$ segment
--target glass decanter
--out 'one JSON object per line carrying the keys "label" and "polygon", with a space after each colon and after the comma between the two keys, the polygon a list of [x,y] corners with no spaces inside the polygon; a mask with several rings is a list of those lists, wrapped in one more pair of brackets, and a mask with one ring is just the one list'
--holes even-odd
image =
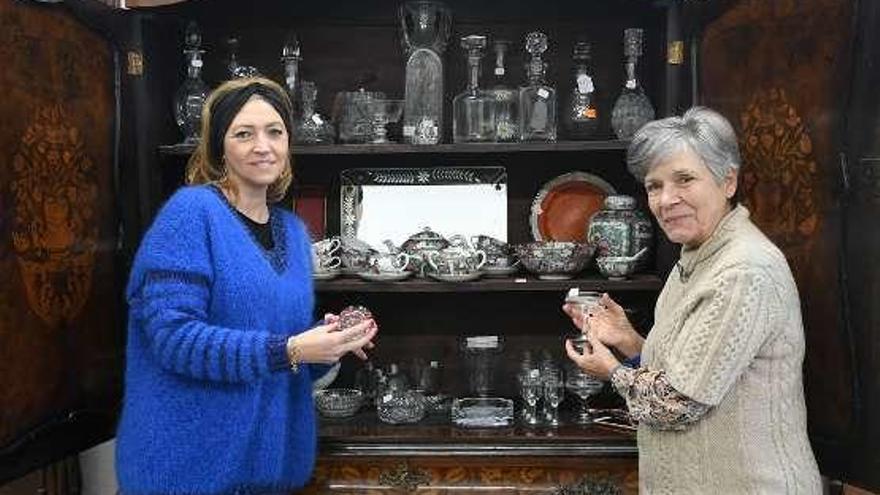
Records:
{"label": "glass decanter", "polygon": [[525,44],[526,51],[532,56],[528,66],[528,84],[520,88],[519,92],[520,110],[520,141],[555,141],[557,130],[556,105],[556,90],[545,83],[545,64],[543,60],[543,54],[548,48],[548,40],[546,34],[539,32],[531,32],[526,35]]}
{"label": "glass decanter", "polygon": [[510,46],[510,41],[496,40],[493,45],[495,55],[494,82],[489,92],[495,102],[495,141],[500,142],[514,142],[519,139],[518,114],[518,92],[509,81],[505,64],[505,58]]}
{"label": "glass decanter", "polygon": [[575,43],[572,56],[574,64],[573,84],[569,100],[566,106],[563,123],[567,132],[567,137],[571,139],[586,139],[594,135],[598,127],[599,116],[591,63],[591,46],[589,42],[581,40]]}
{"label": "glass decanter", "polygon": [[237,37],[233,36],[226,39],[228,56],[227,67],[227,75],[228,79],[242,78],[259,76],[259,71],[254,67],[240,64],[238,60],[238,53],[239,41]]}
{"label": "glass decanter", "polygon": [[441,57],[451,32],[451,12],[443,3],[430,0],[423,1],[410,1],[401,5],[399,12],[402,34],[402,41],[406,54],[405,83],[405,99],[403,127],[404,140],[413,144],[436,144],[441,141],[443,129],[443,63]]}
{"label": "glass decanter", "polygon": [[494,141],[495,137],[495,105],[491,95],[479,88],[480,65],[484,49],[487,45],[486,37],[479,35],[470,35],[461,38],[461,46],[466,52],[469,72],[468,88],[453,99],[453,139],[455,143],[481,142]]}
{"label": "glass decanter", "polygon": [[646,123],[654,119],[655,111],[639,82],[636,75],[637,62],[642,53],[643,35],[643,30],[639,28],[627,28],[624,34],[624,54],[626,58],[625,68],[626,72],[626,80],[623,88],[613,107],[611,121],[613,130],[619,139],[631,139],[636,131]]}
{"label": "glass decanter", "polygon": [[296,122],[294,129],[294,141],[299,144],[329,144],[333,142],[333,131],[332,127],[327,120],[316,111],[317,92],[317,88],[314,82],[310,81],[301,81],[301,89],[302,115]]}
{"label": "glass decanter", "polygon": [[284,84],[294,109],[294,118],[300,115],[300,111],[301,107],[299,89],[299,65],[302,59],[300,45],[298,38],[294,33],[289,33],[286,41],[282,48],[282,53],[281,60],[284,72]]}
{"label": "glass decanter", "polygon": [[196,23],[190,22],[186,30],[185,37],[185,47],[183,51],[186,62],[187,76],[175,94],[174,101],[174,114],[176,122],[184,136],[183,143],[189,144],[197,143],[201,125],[201,112],[210,90],[201,78],[202,56],[204,52],[201,48],[201,37]]}

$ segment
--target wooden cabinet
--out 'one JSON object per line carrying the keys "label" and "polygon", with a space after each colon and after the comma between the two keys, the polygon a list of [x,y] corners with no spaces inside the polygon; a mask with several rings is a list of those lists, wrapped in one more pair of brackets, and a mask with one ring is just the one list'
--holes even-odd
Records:
{"label": "wooden cabinet", "polygon": [[[445,54],[446,143],[451,142],[451,100],[465,86],[465,63],[457,38],[474,32],[521,42],[527,30],[542,29],[551,39],[548,77],[564,103],[570,88],[570,46],[580,33],[590,36],[602,124],[594,141],[547,143],[414,146],[386,145],[296,147],[295,163],[298,186],[315,186],[326,194],[328,234],[338,232],[340,170],[365,167],[504,166],[508,177],[508,239],[515,243],[530,240],[528,218],[531,202],[541,185],[563,173],[579,170],[600,176],[621,192],[644,197],[624,166],[625,143],[613,139],[609,124],[612,105],[623,83],[622,34],[624,27],[644,27],[646,46],[640,78],[659,115],[674,113],[697,102],[717,108],[733,122],[743,139],[743,196],[757,222],[789,257],[802,297],[807,335],[805,376],[811,438],[824,474],[878,489],[876,325],[870,303],[876,278],[870,255],[874,238],[867,236],[874,208],[877,119],[872,34],[880,19],[872,3],[843,0],[780,1],[738,0],[644,2],[636,0],[509,2],[453,0],[453,32]],[[127,260],[158,207],[180,182],[190,148],[173,145],[181,139],[170,112],[172,96],[183,78],[181,44],[186,21],[196,20],[205,31],[205,80],[212,86],[223,78],[226,36],[240,38],[240,60],[281,81],[280,49],[288,29],[298,32],[303,48],[302,77],[317,82],[319,111],[329,114],[335,93],[356,89],[359,80],[392,96],[403,97],[404,65],[396,18],[397,2],[290,2],[267,0],[245,6],[234,0],[194,0],[135,10],[113,11],[88,0],[69,0],[61,7],[0,0],[3,16],[28,28],[0,33],[20,81],[34,75],[36,65],[15,57],[50,45],[31,15],[58,16],[84,26],[86,40],[99,33],[110,41],[94,41],[96,56],[69,55],[48,61],[45,81],[60,73],[59,89],[79,80],[64,74],[107,71],[94,92],[52,93],[50,84],[13,85],[13,94],[47,94],[77,108],[110,101],[117,110],[91,120],[113,123],[90,156],[102,169],[105,200],[117,205],[118,219],[101,223],[102,246],[116,246],[112,259],[102,260],[91,300],[117,300],[113,324],[87,303],[80,319],[47,328],[22,304],[25,289],[5,281],[0,293],[0,350],[24,335],[39,335],[39,350],[20,353],[5,362],[14,382],[26,376],[34,389],[69,390],[64,368],[40,366],[44,374],[27,371],[34,354],[56,349],[92,318],[105,326],[83,349],[77,370],[105,415],[113,416],[122,362],[121,288]],[[320,461],[309,493],[375,493],[552,492],[585,476],[613,482],[627,494],[638,491],[634,436],[595,428],[564,427],[554,431],[515,429],[486,435],[457,430],[434,420],[406,428],[382,426],[366,411],[349,423],[322,423]],[[438,358],[444,363],[443,380],[452,395],[464,391],[457,339],[464,334],[497,334],[505,336],[505,356],[500,365],[499,395],[516,396],[513,381],[520,353],[528,348],[561,351],[561,336],[571,325],[558,309],[568,286],[610,291],[629,308],[641,329],[651,328],[653,301],[677,255],[674,247],[659,239],[651,272],[624,282],[609,282],[592,271],[570,282],[489,280],[460,284],[418,281],[376,285],[349,278],[317,283],[320,309],[337,310],[344,304],[366,304],[379,316],[383,331],[375,357],[381,364],[415,356]],[[49,439],[64,438],[71,449],[107,436],[107,421],[86,427],[97,434],[86,438],[46,427],[87,410],[94,401],[67,400],[55,405],[30,401],[33,421],[3,423],[0,433],[0,480],[60,455],[45,447]],[[17,272],[11,240],[20,206],[10,199],[10,161],[0,171],[0,266]],[[12,124],[0,132],[7,149],[15,149],[26,128],[19,107],[9,104],[0,108]],[[522,55],[515,49],[509,65],[515,80],[523,80]],[[352,384],[355,363],[345,361],[339,383]]]}

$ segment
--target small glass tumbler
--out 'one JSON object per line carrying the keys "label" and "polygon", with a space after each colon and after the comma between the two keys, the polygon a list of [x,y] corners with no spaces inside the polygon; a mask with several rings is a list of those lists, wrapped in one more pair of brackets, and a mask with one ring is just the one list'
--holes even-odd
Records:
{"label": "small glass tumbler", "polygon": [[581,331],[586,334],[589,330],[589,328],[586,317],[600,301],[602,296],[601,292],[591,291],[580,291],[576,288],[572,288],[568,293],[565,300],[566,303],[573,303],[579,308],[581,315]]}

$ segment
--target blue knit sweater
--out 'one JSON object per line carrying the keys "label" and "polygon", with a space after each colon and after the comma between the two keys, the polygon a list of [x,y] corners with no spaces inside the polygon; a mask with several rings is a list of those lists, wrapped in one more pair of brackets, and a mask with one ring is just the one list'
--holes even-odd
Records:
{"label": "blue knit sweater", "polygon": [[117,435],[117,472],[121,490],[125,495],[259,493],[292,490],[305,484],[313,469],[316,446],[316,430],[310,380],[316,369],[305,367],[295,375],[288,370],[284,350],[285,339],[310,327],[314,303],[309,238],[301,222],[290,212],[274,206],[269,214],[275,245],[271,252],[263,249],[220,192],[211,185],[182,188],[167,202],[146,234],[135,259],[126,293],[130,306],[124,403]]}

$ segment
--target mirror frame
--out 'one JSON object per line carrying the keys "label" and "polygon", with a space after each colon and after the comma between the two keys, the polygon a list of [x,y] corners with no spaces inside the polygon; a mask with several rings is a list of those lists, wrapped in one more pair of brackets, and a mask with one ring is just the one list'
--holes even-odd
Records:
{"label": "mirror frame", "polygon": [[345,237],[355,237],[358,229],[358,219],[357,214],[360,188],[369,185],[395,186],[432,185],[463,185],[472,184],[507,185],[507,168],[500,166],[486,166],[484,167],[432,167],[410,168],[365,168],[345,169],[340,172],[340,236]]}

